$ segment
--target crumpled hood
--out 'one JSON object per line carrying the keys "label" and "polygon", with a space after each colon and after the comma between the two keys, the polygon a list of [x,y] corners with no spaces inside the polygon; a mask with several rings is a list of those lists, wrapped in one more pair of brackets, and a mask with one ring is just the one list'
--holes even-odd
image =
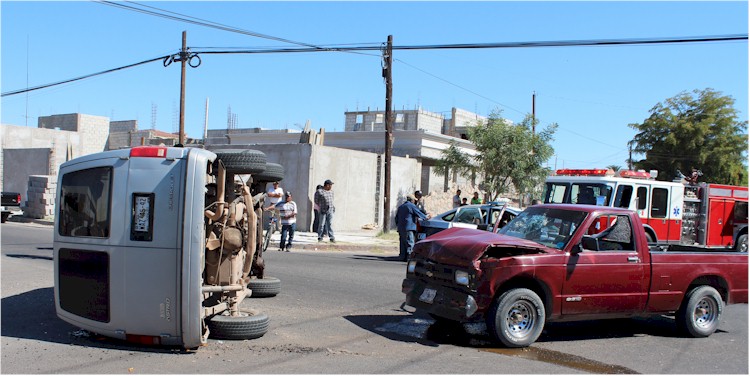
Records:
{"label": "crumpled hood", "polygon": [[484,254],[489,247],[497,247],[525,249],[540,253],[558,253],[559,251],[529,240],[503,235],[481,230],[462,228],[450,228],[427,238],[417,243],[414,248],[414,253],[423,257],[442,264],[451,265],[467,265],[472,264]]}

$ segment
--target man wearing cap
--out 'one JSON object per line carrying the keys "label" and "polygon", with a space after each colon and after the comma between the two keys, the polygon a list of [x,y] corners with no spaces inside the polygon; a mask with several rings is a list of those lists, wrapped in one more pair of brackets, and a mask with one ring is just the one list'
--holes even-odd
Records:
{"label": "man wearing cap", "polygon": [[415,202],[415,204],[417,207],[423,214],[427,214],[427,212],[425,208],[425,204],[422,193],[420,190],[418,190],[414,192]]}
{"label": "man wearing cap", "polygon": [[335,243],[335,237],[332,228],[333,215],[335,211],[335,205],[334,207],[332,186],[334,183],[330,180],[325,180],[324,184],[322,189],[318,189],[314,197],[315,204],[319,205],[320,217],[320,221],[318,231],[318,241],[322,242],[324,234],[328,235],[330,242]]}
{"label": "man wearing cap", "polygon": [[417,226],[416,228],[417,219],[428,219],[428,217],[420,211],[414,203],[415,199],[414,195],[408,194],[406,200],[397,210],[395,219],[399,236],[399,243],[400,247],[399,260],[406,261],[412,251],[415,241]]}
{"label": "man wearing cap", "polygon": [[[283,251],[290,252],[296,228],[296,217],[298,212],[296,203],[293,201],[291,192],[286,191],[284,195],[285,199],[283,202],[280,202],[275,206],[279,213],[280,221],[282,226],[281,231],[281,237],[279,251]],[[288,236],[288,242],[287,239],[287,234]]]}

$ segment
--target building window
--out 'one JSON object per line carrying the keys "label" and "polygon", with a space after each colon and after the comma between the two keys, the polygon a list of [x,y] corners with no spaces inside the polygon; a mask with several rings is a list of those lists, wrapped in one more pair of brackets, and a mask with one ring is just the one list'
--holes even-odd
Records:
{"label": "building window", "polygon": [[363,122],[363,115],[361,114],[357,114],[356,117],[356,121],[354,121],[358,124],[362,124]]}
{"label": "building window", "polygon": [[381,113],[377,114],[376,115],[375,123],[377,123],[379,124],[384,122],[384,114],[379,114]]}
{"label": "building window", "polygon": [[404,121],[404,114],[398,113],[397,115],[396,113],[396,118],[395,122],[398,123],[403,123]]}

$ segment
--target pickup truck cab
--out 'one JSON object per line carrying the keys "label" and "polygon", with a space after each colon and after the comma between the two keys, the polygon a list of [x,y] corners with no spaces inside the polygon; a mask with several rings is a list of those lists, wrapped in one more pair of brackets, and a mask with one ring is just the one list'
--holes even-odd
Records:
{"label": "pickup truck cab", "polygon": [[725,304],[748,303],[748,257],[745,253],[710,251],[694,248],[649,248],[642,224],[635,212],[623,209],[586,205],[550,204],[529,207],[496,233],[469,229],[449,229],[417,243],[408,264],[401,291],[406,294],[406,304],[428,313],[435,319],[460,322],[485,321],[489,332],[497,341],[508,347],[526,347],[537,340],[546,322],[617,318],[674,313],[677,326],[688,336],[703,337],[711,335],[717,328]]}
{"label": "pickup truck cab", "polygon": [[21,195],[17,192],[13,192],[3,191],[1,194],[0,210],[1,214],[1,223],[5,223],[11,215],[18,215],[23,213],[20,206],[21,200]]}

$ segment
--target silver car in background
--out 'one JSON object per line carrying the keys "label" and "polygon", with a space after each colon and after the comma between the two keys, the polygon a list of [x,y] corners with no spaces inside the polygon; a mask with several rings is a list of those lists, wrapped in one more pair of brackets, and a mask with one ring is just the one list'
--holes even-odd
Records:
{"label": "silver car in background", "polygon": [[421,240],[431,235],[452,227],[475,228],[482,230],[494,230],[495,223],[499,223],[498,229],[507,223],[522,211],[521,209],[508,206],[506,202],[492,202],[485,204],[481,204],[460,206],[435,216],[428,220],[422,220],[417,223],[417,240]]}

